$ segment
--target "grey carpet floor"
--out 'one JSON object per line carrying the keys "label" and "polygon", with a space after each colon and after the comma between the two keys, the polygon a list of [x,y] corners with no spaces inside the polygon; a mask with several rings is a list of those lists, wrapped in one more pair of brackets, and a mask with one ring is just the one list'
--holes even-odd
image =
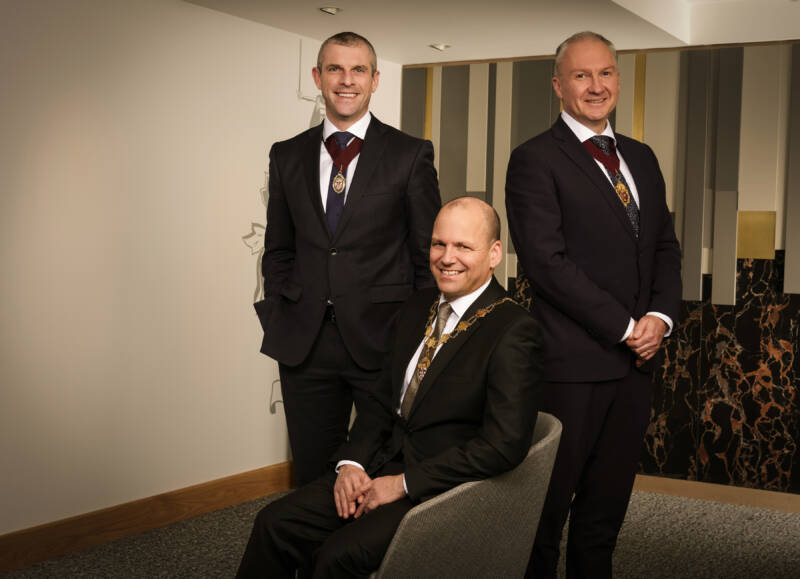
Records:
{"label": "grey carpet floor", "polygon": [[[800,515],[769,510],[634,491],[626,520],[620,535],[614,561],[615,577],[622,579],[635,578],[781,579],[800,578]],[[194,518],[78,553],[46,561],[3,575],[10,579],[53,577],[119,578],[184,577],[233,577],[255,516],[262,506],[273,500],[274,496],[268,497]]]}

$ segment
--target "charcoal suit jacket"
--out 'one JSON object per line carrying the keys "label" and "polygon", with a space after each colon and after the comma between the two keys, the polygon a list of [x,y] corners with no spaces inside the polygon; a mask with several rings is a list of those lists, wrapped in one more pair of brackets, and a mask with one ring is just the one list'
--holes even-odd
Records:
{"label": "charcoal suit jacket", "polygon": [[[409,497],[415,502],[430,498],[463,482],[490,477],[511,469],[522,461],[529,450],[538,409],[541,365],[540,338],[537,324],[527,311],[511,301],[504,302],[443,345],[434,358],[418,390],[407,420],[397,415],[406,367],[424,335],[432,304],[438,304],[439,292],[433,288],[417,292],[403,308],[397,318],[392,346],[374,393],[384,411],[358,415],[350,433],[350,438],[334,457],[334,461],[348,459],[363,465],[371,476],[391,461],[402,461]],[[459,322],[466,322],[477,312],[505,296],[505,291],[495,279],[464,314]]]}
{"label": "charcoal suit jacket", "polygon": [[[681,294],[680,251],[665,198],[665,184],[655,156],[649,146],[616,133],[617,146],[632,174],[640,201],[640,232],[637,239],[628,217],[609,180],[560,116],[551,129],[517,147],[512,154],[507,171],[506,200],[510,231],[519,261],[533,289],[532,312],[540,323],[544,338],[544,379],[559,382],[592,382],[622,378],[632,369],[632,351],[620,341],[631,319],[637,320],[649,311],[661,312],[677,322]],[[640,370],[649,372],[655,363],[653,359]]]}
{"label": "charcoal suit jacket", "polygon": [[431,142],[412,137],[381,122],[372,116],[338,227],[333,234],[329,232],[321,199],[319,170],[322,123],[284,142],[274,143],[270,153],[269,196],[262,272],[264,277],[265,299],[255,304],[264,333],[261,352],[291,367],[305,360],[322,325],[328,300],[333,301],[337,325],[348,351],[359,365],[367,369],[378,369],[386,348],[391,321],[400,306],[415,289],[435,285],[427,264],[432,226],[441,204]]}

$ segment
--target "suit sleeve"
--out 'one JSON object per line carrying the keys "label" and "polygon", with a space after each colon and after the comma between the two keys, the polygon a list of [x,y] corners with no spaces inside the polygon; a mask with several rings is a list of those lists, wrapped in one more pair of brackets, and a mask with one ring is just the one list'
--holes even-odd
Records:
{"label": "suit sleeve", "polygon": [[409,176],[406,199],[406,208],[409,221],[409,235],[408,240],[410,253],[414,267],[414,288],[419,289],[434,286],[434,282],[429,266],[429,251],[433,224],[441,205],[437,176],[434,164],[434,153],[432,143],[426,140],[418,148]]}
{"label": "suit sleeve", "polygon": [[278,152],[274,144],[270,152],[267,215],[267,219],[265,235],[265,251],[262,261],[262,272],[264,279],[265,299],[276,299],[292,270],[295,258],[295,234],[294,223],[287,202],[281,178]]}
{"label": "suit sleeve", "polygon": [[522,315],[513,322],[496,342],[487,367],[487,393],[482,425],[474,438],[415,464],[408,465],[405,474],[409,497],[415,502],[440,493],[467,481],[487,478],[512,469],[522,461],[530,448],[537,414],[541,371],[540,340],[537,323],[527,315]]}
{"label": "suit sleeve", "polygon": [[531,283],[547,302],[588,331],[598,341],[608,346],[618,343],[626,330],[632,314],[608,292],[600,287],[574,262],[568,256],[568,248],[562,228],[562,219],[556,180],[551,167],[537,156],[518,148],[512,154],[508,167],[506,185],[506,204],[511,236],[521,265]]}

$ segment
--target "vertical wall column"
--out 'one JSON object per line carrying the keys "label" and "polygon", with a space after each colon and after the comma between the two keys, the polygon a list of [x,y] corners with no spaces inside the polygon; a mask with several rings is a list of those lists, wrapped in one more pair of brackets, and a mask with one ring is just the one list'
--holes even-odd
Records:
{"label": "vertical wall column", "polygon": [[635,98],[636,76],[636,54],[623,54],[618,56],[618,65],[621,81],[621,85],[615,115],[614,130],[626,136],[634,137]]}
{"label": "vertical wall column", "polygon": [[702,278],[704,271],[704,249],[711,245],[711,204],[713,196],[709,185],[713,178],[713,160],[710,151],[714,126],[713,103],[713,80],[715,76],[715,55],[710,51],[687,51],[681,55],[688,68],[687,77],[686,177],[683,228],[683,300],[698,301],[702,299]]}
{"label": "vertical wall column", "polygon": [[[505,180],[507,166],[511,151],[512,110],[513,98],[513,62],[499,62],[496,68],[494,130],[494,156],[492,189],[493,193],[492,204],[500,217],[503,242],[505,248],[511,247],[505,203]],[[516,276],[516,257],[506,251],[501,262],[495,270],[496,277],[507,288],[508,278]]]}
{"label": "vertical wall column", "polygon": [[792,47],[791,60],[791,86],[789,106],[787,158],[786,206],[785,221],[785,262],[784,285],[783,292],[788,293],[800,293],[800,44],[796,44]]}
{"label": "vertical wall column", "polygon": [[742,68],[743,52],[740,47],[719,50],[718,85],[716,103],[717,117],[715,147],[716,151],[714,184],[715,196],[714,210],[712,284],[711,303],[723,305],[735,305],[736,293],[737,240],[738,208],[740,128],[742,92]]}
{"label": "vertical wall column", "polygon": [[427,68],[409,68],[403,70],[402,83],[401,124],[401,130],[418,138],[425,138],[427,85]]}
{"label": "vertical wall column", "polygon": [[[427,102],[431,105],[426,104],[426,137],[431,140],[435,151],[435,167],[439,172],[440,168],[441,140],[442,78],[442,66],[434,66],[429,69],[428,76]],[[430,133],[427,132],[427,126],[430,126]]]}
{"label": "vertical wall column", "polygon": [[681,214],[683,202],[683,174],[679,160],[684,147],[678,145],[681,136],[686,136],[679,130],[681,77],[680,52],[658,52],[647,55],[647,68],[650,73],[646,75],[644,99],[647,105],[644,110],[643,131],[643,139],[656,153],[666,185],[667,204],[673,213]]}
{"label": "vertical wall column", "polygon": [[466,194],[468,123],[470,76],[470,68],[467,64],[458,66],[446,66],[442,68],[440,120],[440,142],[437,150],[439,155],[439,185],[443,203]]}
{"label": "vertical wall column", "polygon": [[490,67],[489,63],[469,65],[469,79],[466,174],[466,190],[467,194],[489,201],[486,190],[487,180],[487,136],[489,117],[489,87]]}
{"label": "vertical wall column", "polygon": [[786,45],[748,47],[744,48],[741,131],[747,137],[741,141],[741,164],[739,168],[739,234],[740,258],[772,259],[776,248],[783,248],[783,222],[778,223],[777,215],[783,213],[786,178],[786,152],[789,85],[789,69],[790,47]]}

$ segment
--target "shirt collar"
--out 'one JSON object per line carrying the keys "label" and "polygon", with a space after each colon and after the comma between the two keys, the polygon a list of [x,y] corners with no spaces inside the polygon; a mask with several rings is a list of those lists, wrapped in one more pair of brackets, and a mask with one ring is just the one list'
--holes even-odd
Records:
{"label": "shirt collar", "polygon": [[[457,316],[460,319],[463,315],[488,286],[491,282],[491,276],[482,286],[470,293],[449,302],[453,311]],[[440,294],[439,304],[446,301],[443,294]]]}
{"label": "shirt collar", "polygon": [[[346,131],[364,140],[368,126],[371,120],[371,114],[368,110],[363,117],[347,128]],[[324,141],[334,132],[341,131],[325,116],[323,123],[323,133],[322,137]]]}
{"label": "shirt collar", "polygon": [[[565,111],[561,111],[561,115],[563,120],[576,136],[582,143],[594,136],[596,136],[596,133],[575,119]],[[616,138],[608,120],[606,122],[605,130],[598,134],[611,137],[616,145]]]}

